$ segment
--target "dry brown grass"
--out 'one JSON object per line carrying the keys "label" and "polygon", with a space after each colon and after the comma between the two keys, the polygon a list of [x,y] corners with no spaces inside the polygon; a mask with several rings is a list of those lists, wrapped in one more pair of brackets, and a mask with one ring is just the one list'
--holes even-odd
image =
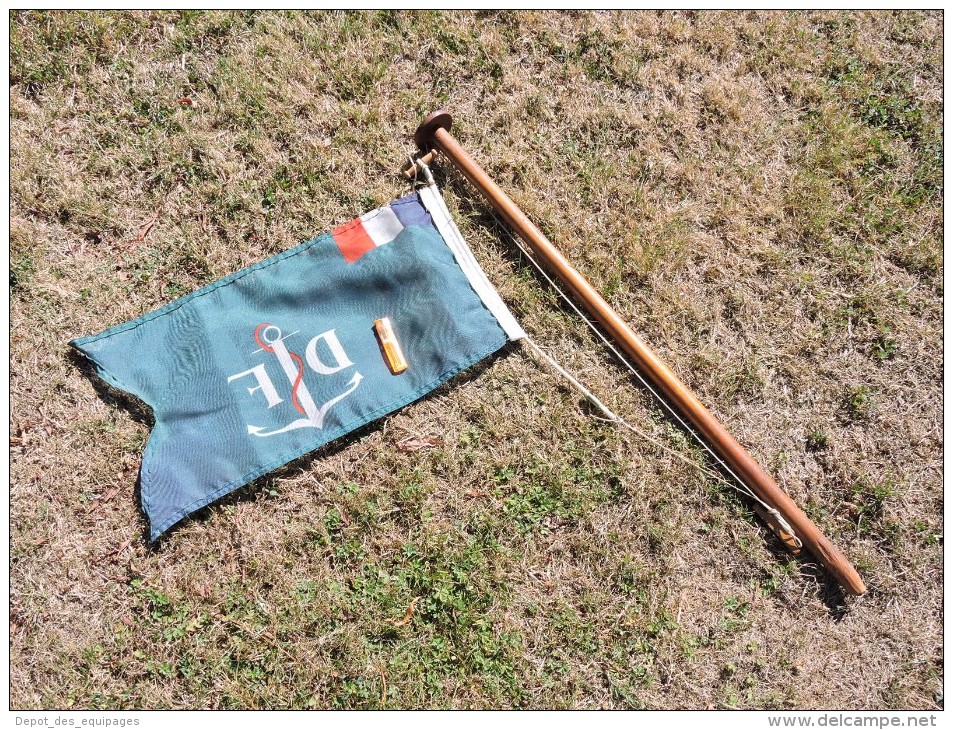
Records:
{"label": "dry brown grass", "polygon": [[[372,707],[933,708],[942,706],[941,590],[942,18],[939,13],[877,13],[41,14],[16,12],[11,19],[11,525],[11,701],[14,708]],[[845,603],[810,564],[786,557],[743,502],[676,460],[591,419],[576,398],[517,349],[340,445],[289,466],[187,524],[149,550],[133,487],[149,418],[113,393],[101,393],[68,353],[67,340],[134,317],[406,191],[394,171],[411,147],[407,136],[424,113],[442,104],[453,111],[457,136],[863,570],[869,596]],[[517,256],[483,203],[454,173],[438,172],[461,227],[490,276],[530,332],[620,413],[701,459]],[[396,444],[420,434],[442,438],[440,447],[406,454]]]}

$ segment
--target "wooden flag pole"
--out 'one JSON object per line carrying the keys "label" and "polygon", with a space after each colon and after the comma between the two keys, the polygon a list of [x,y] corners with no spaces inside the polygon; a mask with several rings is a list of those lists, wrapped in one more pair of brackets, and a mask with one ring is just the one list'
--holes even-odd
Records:
{"label": "wooden flag pole", "polygon": [[447,112],[440,110],[429,115],[416,130],[414,140],[421,149],[437,148],[481,192],[512,229],[526,242],[534,253],[632,360],[636,366],[698,431],[717,455],[761,500],[778,511],[804,545],[845,589],[853,595],[862,595],[866,590],[865,584],[854,567],[771,477],[610,306],[604,299],[471,157],[449,132],[452,119]]}

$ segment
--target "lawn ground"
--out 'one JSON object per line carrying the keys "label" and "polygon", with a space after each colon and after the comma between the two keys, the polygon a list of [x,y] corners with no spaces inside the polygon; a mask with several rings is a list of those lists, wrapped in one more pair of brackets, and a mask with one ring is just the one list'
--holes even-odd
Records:
{"label": "lawn ground", "polygon": [[[942,14],[938,12],[616,13],[15,13],[10,14],[11,598],[11,704],[13,708],[942,708]],[[414,148],[408,137],[424,114],[442,105],[455,114],[457,137],[859,567],[871,590],[860,600],[841,597],[811,562],[788,556],[740,497],[664,451],[595,419],[577,396],[517,346],[353,438],[295,462],[191,520],[150,549],[134,486],[151,419],[138,405],[101,389],[71,354],[66,342],[133,318],[409,191],[395,171]],[[611,407],[701,466],[706,460],[532,271],[476,193],[444,163],[435,170],[461,229],[501,294],[528,331]]]}

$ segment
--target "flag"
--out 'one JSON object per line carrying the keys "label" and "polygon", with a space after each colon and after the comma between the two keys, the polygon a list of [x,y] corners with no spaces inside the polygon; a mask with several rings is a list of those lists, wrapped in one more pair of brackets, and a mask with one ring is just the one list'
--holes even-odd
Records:
{"label": "flag", "polygon": [[156,420],[144,451],[140,473],[141,498],[153,540],[188,515],[275,468],[418,399],[459,372],[525,335],[467,247],[434,185],[354,219],[332,231],[226,277],[139,318],[70,343],[90,360],[100,378],[149,404]]}

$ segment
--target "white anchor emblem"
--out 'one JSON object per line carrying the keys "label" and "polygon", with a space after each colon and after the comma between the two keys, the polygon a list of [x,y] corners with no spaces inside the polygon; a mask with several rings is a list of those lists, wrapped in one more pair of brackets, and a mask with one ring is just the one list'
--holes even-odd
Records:
{"label": "white anchor emblem", "polygon": [[[302,428],[321,428],[330,409],[357,389],[363,378],[360,372],[355,373],[343,392],[317,407],[303,379],[305,368],[301,357],[287,348],[284,341],[299,332],[295,331],[284,337],[277,326],[267,323],[260,323],[255,329],[254,338],[260,348],[253,353],[266,352],[275,354],[291,386],[293,407],[303,416],[278,429],[271,430],[248,424],[248,434],[260,437],[267,437]],[[312,370],[321,375],[330,375],[353,365],[336,335],[335,330],[331,329],[311,339],[305,350],[305,359]],[[261,390],[271,408],[283,402],[264,365],[260,364],[250,369],[228,377],[228,383],[249,375],[255,378],[257,385],[247,388],[249,395]],[[319,342],[324,342],[334,360],[332,365],[322,360],[317,348]]]}

